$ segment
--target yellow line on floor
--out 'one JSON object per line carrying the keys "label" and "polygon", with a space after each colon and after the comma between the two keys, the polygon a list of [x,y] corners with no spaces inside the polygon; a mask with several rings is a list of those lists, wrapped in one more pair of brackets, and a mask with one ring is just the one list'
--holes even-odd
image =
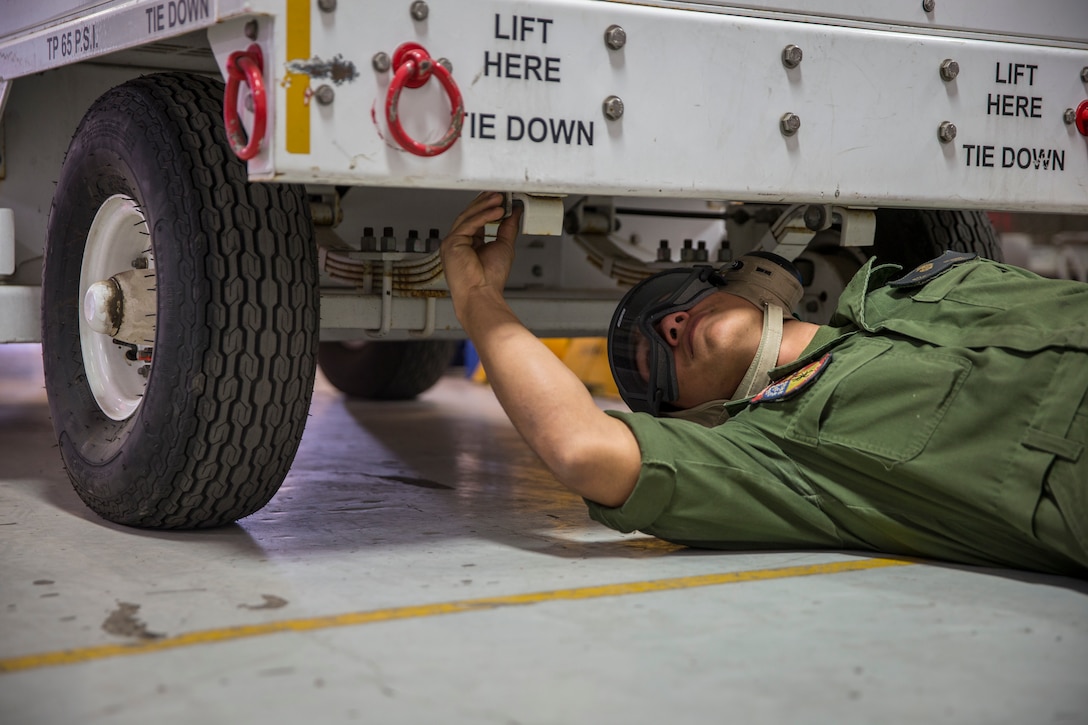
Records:
{"label": "yellow line on floor", "polygon": [[166,638],[143,640],[131,643],[102,645],[47,652],[0,659],[0,673],[6,673],[87,662],[116,657],[149,653],[202,644],[215,643],[284,632],[302,632],[341,627],[557,601],[580,600],[694,588],[724,584],[832,574],[907,565],[914,562],[889,559],[874,558],[808,565],[692,576],[626,583],[583,587],[514,595],[469,599],[440,603],[390,608],[317,617],[294,619],[197,631]]}

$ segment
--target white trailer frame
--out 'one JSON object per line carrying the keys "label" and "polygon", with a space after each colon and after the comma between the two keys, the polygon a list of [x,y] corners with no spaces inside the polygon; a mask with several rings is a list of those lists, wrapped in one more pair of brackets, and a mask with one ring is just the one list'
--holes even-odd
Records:
{"label": "white trailer frame", "polygon": [[478,189],[501,189],[524,206],[521,240],[506,294],[518,316],[538,335],[602,334],[625,287],[666,265],[718,262],[757,247],[795,259],[806,294],[798,310],[810,321],[826,321],[844,284],[868,253],[915,265],[948,248],[999,254],[986,211],[1083,214],[1088,208],[1088,6],[1080,0],[1025,4],[1012,0],[780,0],[764,3],[576,0],[8,0],[0,16],[0,341],[42,341],[46,388],[59,453],[80,498],[110,522],[153,528],[216,526],[250,515],[271,499],[287,475],[303,434],[317,368],[350,396],[398,398],[416,396],[445,373],[460,329],[449,302],[437,247],[443,230]]}
{"label": "white trailer frame", "polygon": [[[400,216],[422,229],[441,228],[465,196],[435,191],[493,188],[536,194],[835,205],[846,213],[886,206],[1082,213],[1088,208],[1088,147],[1074,116],[1088,96],[1088,5],[1076,0],[1049,0],[1044,7],[1016,2],[847,2],[840,0],[758,3],[571,0],[437,0],[379,3],[315,0],[56,0],[10,3],[0,23],[0,208],[13,210],[0,216],[0,341],[37,340],[37,259],[41,256],[51,183],[69,135],[93,96],[126,77],[159,69],[189,69],[226,76],[230,55],[258,45],[268,94],[267,134],[248,166],[253,180],[369,188],[366,202],[325,197],[348,221],[321,238],[359,257],[362,225],[384,226],[389,220],[359,219],[358,204],[389,208],[392,199],[426,200],[429,213],[407,210]],[[383,64],[407,41],[449,60],[467,110],[461,135],[447,152],[429,158],[408,153],[391,138],[384,110],[394,70]],[[569,246],[537,242],[513,277],[524,290],[519,310],[533,328],[552,335],[600,331],[617,293],[612,282],[573,268]],[[447,304],[326,281],[321,332],[327,338],[458,333]],[[409,136],[432,143],[449,125],[448,94],[434,81],[400,96],[400,117]],[[244,82],[237,111],[250,131],[253,123]],[[633,251],[641,259],[653,260],[653,248]],[[379,251],[370,261],[396,262]]]}

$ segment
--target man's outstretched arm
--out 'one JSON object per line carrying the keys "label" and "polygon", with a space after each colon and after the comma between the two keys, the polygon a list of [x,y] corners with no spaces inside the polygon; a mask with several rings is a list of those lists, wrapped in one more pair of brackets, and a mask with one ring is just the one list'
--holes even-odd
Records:
{"label": "man's outstretched arm", "polygon": [[583,384],[555,355],[520,322],[504,299],[503,291],[513,262],[519,212],[500,223],[497,239],[486,245],[483,240],[483,225],[499,220],[503,214],[501,194],[479,195],[455,221],[440,251],[456,314],[476,348],[498,400],[520,434],[561,483],[579,495],[608,507],[624,504],[637,482],[641,463],[640,449],[628,426],[600,410]]}

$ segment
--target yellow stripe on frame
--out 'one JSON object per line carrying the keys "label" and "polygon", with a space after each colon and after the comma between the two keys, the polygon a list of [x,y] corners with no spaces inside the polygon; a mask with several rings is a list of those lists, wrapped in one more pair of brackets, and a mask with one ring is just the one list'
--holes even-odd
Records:
{"label": "yellow stripe on frame", "polygon": [[[309,93],[310,78],[307,74],[287,73],[285,83],[286,87],[285,112],[286,152],[298,154],[309,154],[311,139]],[[287,0],[286,15],[286,61],[309,60],[311,56],[311,0]]]}
{"label": "yellow stripe on frame", "polygon": [[399,620],[535,604],[554,601],[569,601],[677,590],[725,584],[842,573],[915,564],[910,561],[874,558],[799,566],[692,576],[618,584],[583,587],[514,595],[480,598],[289,620],[198,631],[162,639],[76,648],[0,659],[0,673],[6,673],[81,663],[116,657],[149,653],[202,644],[218,643],[283,632],[302,632]]}

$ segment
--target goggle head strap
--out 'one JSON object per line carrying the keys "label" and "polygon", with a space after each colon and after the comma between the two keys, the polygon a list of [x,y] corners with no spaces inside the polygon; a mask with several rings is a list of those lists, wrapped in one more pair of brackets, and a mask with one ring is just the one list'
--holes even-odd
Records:
{"label": "goggle head strap", "polygon": [[776,304],[768,303],[764,306],[763,329],[759,345],[751,364],[731,399],[736,400],[747,398],[758,392],[770,382],[767,372],[776,366],[781,347],[783,332],[783,310]]}

